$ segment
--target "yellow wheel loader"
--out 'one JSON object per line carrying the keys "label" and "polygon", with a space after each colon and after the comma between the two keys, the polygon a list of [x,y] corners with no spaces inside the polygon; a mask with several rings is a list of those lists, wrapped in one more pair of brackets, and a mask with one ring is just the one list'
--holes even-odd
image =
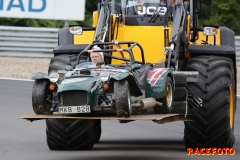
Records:
{"label": "yellow wheel loader", "polygon": [[[169,78],[170,84],[166,83],[166,93],[163,98],[157,99],[155,105],[149,108],[145,107],[145,111],[151,109],[152,113],[137,110],[137,114],[133,109],[130,117],[102,116],[93,115],[63,116],[58,114],[48,115],[28,115],[21,117],[29,120],[46,119],[47,125],[47,141],[50,149],[91,149],[94,143],[99,141],[101,134],[101,119],[116,119],[123,123],[130,122],[134,120],[151,120],[158,123],[163,123],[176,120],[184,120],[185,127],[184,132],[184,143],[186,148],[215,147],[215,148],[226,147],[232,147],[235,141],[234,132],[234,117],[236,109],[236,72],[235,33],[229,28],[222,26],[216,26],[209,24],[202,26],[198,26],[198,16],[202,10],[202,0],[102,0],[97,2],[97,10],[93,14],[93,22],[92,27],[70,26],[59,29],[58,46],[53,50],[54,56],[50,62],[49,71],[50,76],[60,70],[65,70],[70,71],[82,62],[91,61],[89,54],[93,52],[93,46],[97,46],[101,48],[98,52],[103,52],[105,58],[104,63],[106,64],[128,68],[131,63],[150,64],[157,71],[150,74],[152,85],[159,79],[161,79],[161,74],[160,70],[163,68],[170,70],[173,76]],[[70,140],[75,137],[79,139],[83,139],[81,134],[77,134],[85,126],[88,137],[82,141],[74,141]],[[147,69],[141,68],[137,72],[139,75],[135,77],[139,84],[144,77],[141,73],[145,73]],[[125,102],[131,103],[133,101],[132,107],[138,108],[140,104],[138,97]],[[143,93],[155,97],[157,93],[153,87],[151,91]],[[128,80],[129,89],[133,85],[132,81]],[[109,113],[111,112],[103,108],[103,113]],[[168,105],[172,107],[164,109],[163,105]],[[141,103],[146,105],[145,99]],[[130,59],[129,61],[121,62],[126,59]],[[134,59],[131,57],[134,52]],[[50,101],[54,104],[54,99]],[[71,131],[74,133],[67,133]]]}

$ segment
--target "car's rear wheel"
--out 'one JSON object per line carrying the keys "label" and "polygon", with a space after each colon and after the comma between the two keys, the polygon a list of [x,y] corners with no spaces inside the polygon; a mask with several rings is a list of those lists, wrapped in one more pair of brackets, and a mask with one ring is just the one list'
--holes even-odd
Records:
{"label": "car's rear wheel", "polygon": [[154,107],[155,114],[156,113],[170,113],[172,109],[173,102],[174,96],[173,87],[174,87],[172,79],[169,77],[168,76],[165,84],[165,96],[159,99],[158,101],[159,101],[163,104],[163,108],[158,106]]}
{"label": "car's rear wheel", "polygon": [[[33,83],[32,96],[32,103],[33,111],[37,114],[49,114],[50,109],[51,105],[51,101],[50,103],[52,93],[50,92],[48,88],[49,84],[49,81],[45,79],[40,79],[42,80],[35,80],[34,85]],[[49,100],[49,101],[47,100],[48,98]]]}
{"label": "car's rear wheel", "polygon": [[114,82],[114,91],[115,103],[116,113],[118,117],[129,117],[131,115],[132,111],[131,105],[130,92],[129,85],[127,80],[120,80],[122,81],[118,81]]}
{"label": "car's rear wheel", "polygon": [[75,120],[55,119],[47,119],[46,121],[47,129],[46,127],[47,142],[49,149],[54,150],[88,150],[92,148],[94,144],[95,140],[95,134],[93,129],[91,120]]}

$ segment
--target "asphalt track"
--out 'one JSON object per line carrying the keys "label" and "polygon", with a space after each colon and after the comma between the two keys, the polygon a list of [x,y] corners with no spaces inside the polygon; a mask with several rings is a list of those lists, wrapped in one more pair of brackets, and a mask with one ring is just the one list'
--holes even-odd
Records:
{"label": "asphalt track", "polygon": [[[46,142],[45,127],[45,121],[43,120],[32,122],[16,118],[29,113],[33,113],[31,106],[32,81],[10,80],[6,80],[0,79],[0,160],[83,160],[107,160],[111,159],[116,160],[158,160],[163,159],[167,160],[174,159],[222,159],[226,160],[233,159],[240,160],[240,111],[238,108],[235,117],[235,139],[236,137],[234,148],[237,153],[233,156],[226,155],[196,156],[188,156],[183,143],[183,133],[184,125],[182,121],[163,124],[157,124],[150,121],[136,121],[124,124],[121,124],[117,121],[103,121],[102,124],[103,132],[99,143],[95,144],[92,150],[88,151],[53,151],[49,150]],[[238,105],[240,104],[240,100],[238,100]]]}

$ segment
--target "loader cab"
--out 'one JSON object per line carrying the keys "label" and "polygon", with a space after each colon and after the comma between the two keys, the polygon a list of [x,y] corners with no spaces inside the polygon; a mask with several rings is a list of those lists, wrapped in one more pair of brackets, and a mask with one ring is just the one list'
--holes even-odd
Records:
{"label": "loader cab", "polygon": [[113,1],[111,1],[113,14],[122,14],[124,17],[124,23],[125,25],[134,26],[163,26],[167,24],[169,16],[170,10],[168,10],[170,4],[168,0],[117,0]]}

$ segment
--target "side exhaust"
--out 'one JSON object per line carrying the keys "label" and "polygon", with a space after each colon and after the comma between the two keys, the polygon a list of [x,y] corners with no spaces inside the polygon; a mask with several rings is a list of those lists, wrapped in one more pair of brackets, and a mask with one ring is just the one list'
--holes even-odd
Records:
{"label": "side exhaust", "polygon": [[153,98],[146,98],[144,99],[135,101],[137,102],[130,105],[132,106],[130,107],[134,108],[139,109],[141,110],[155,107],[157,105],[162,107],[162,103],[158,102]]}

